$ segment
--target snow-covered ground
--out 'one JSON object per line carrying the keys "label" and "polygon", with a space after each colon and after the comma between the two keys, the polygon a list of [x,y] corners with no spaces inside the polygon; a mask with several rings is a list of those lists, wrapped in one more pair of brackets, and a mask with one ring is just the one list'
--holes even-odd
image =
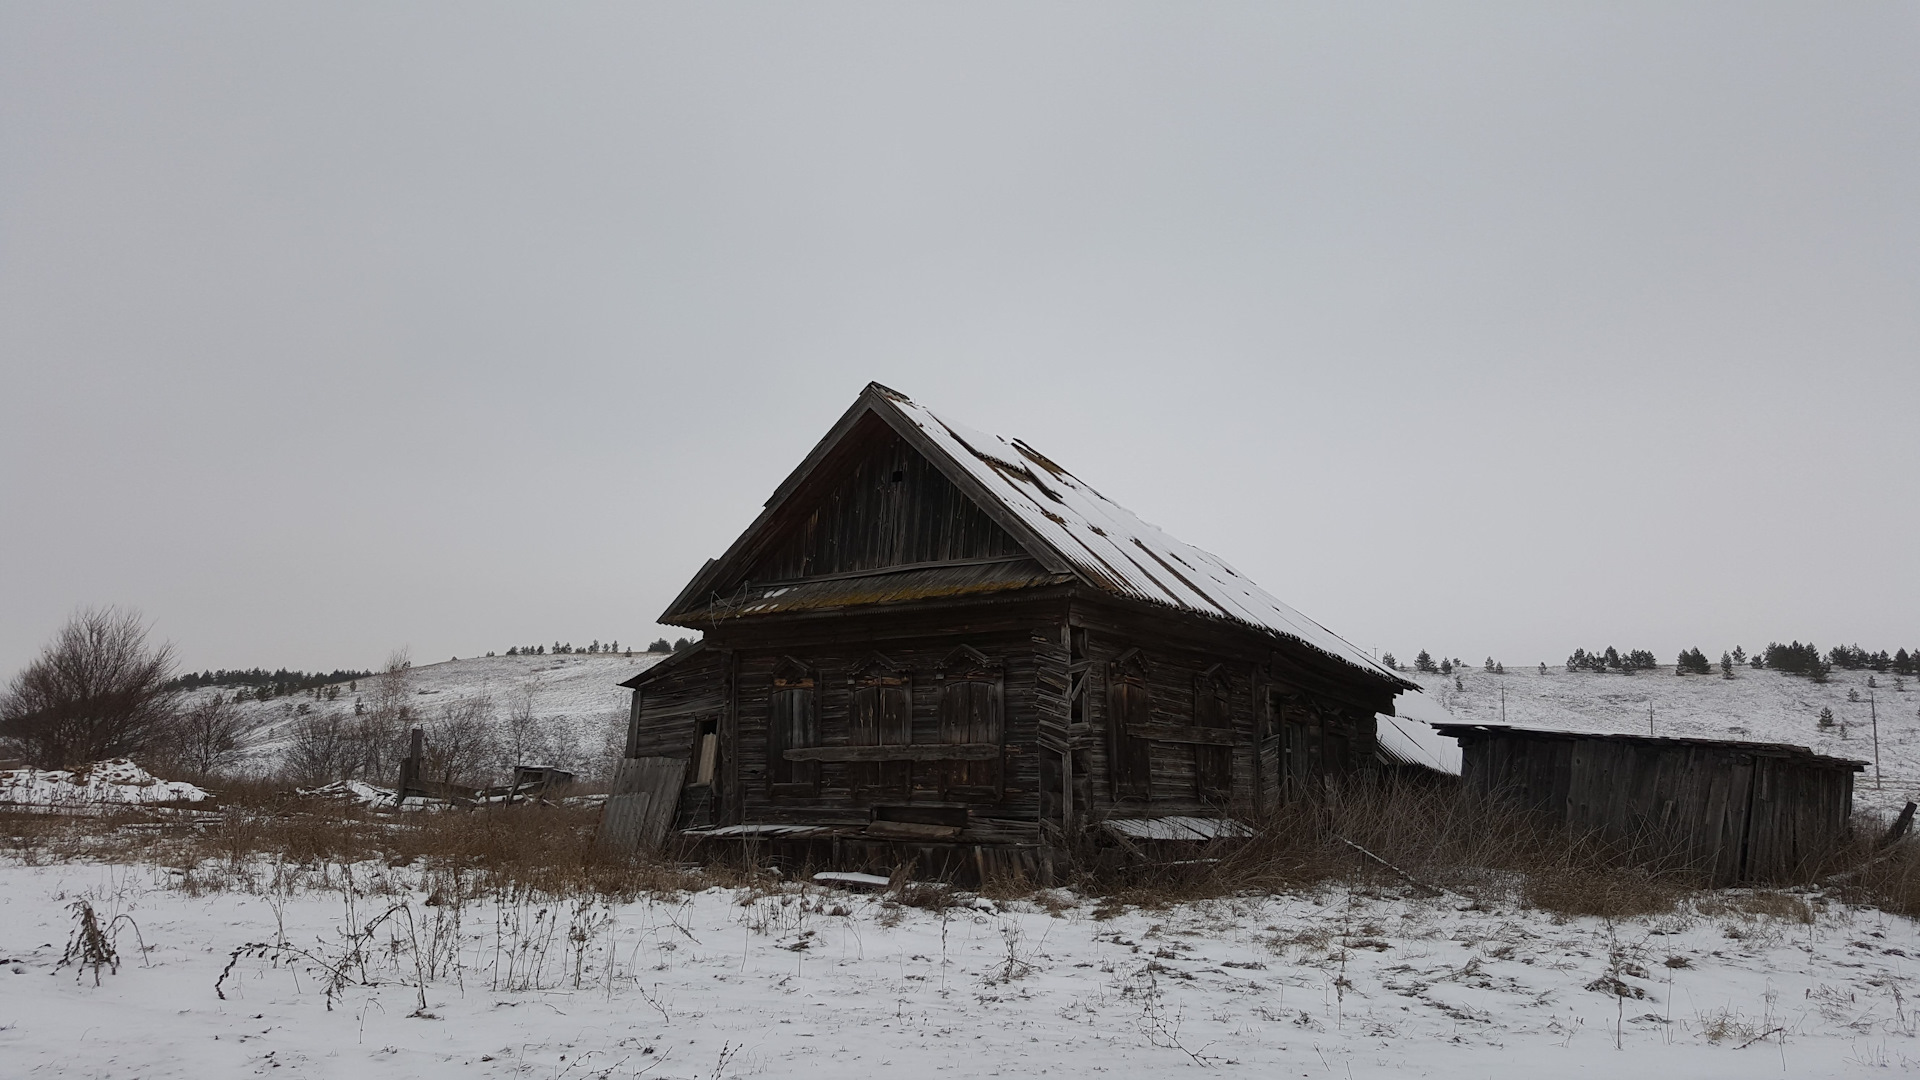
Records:
{"label": "snow-covered ground", "polygon": [[[1825,685],[1769,670],[1738,667],[1730,681],[1719,674],[1676,676],[1671,666],[1632,675],[1575,673],[1550,663],[1544,676],[1534,667],[1511,666],[1505,674],[1490,674],[1477,667],[1458,672],[1459,690],[1453,676],[1407,673],[1424,687],[1426,693],[1401,695],[1395,711],[1428,722],[1504,723],[1516,726],[1614,733],[1648,734],[1650,705],[1655,735],[1789,743],[1838,757],[1871,762],[1874,756],[1873,717],[1877,714],[1881,781],[1877,787],[1871,765],[1855,779],[1856,806],[1897,809],[1909,799],[1920,799],[1920,680],[1879,673],[1835,670]],[[1830,730],[1817,726],[1821,708],[1831,709],[1836,723]]]}
{"label": "snow-covered ground", "polygon": [[[1812,922],[1714,909],[1610,924],[1446,896],[1430,901],[1346,888],[1115,912],[1060,894],[1053,903],[968,901],[943,913],[810,886],[771,894],[721,890],[627,903],[483,899],[457,910],[428,898],[418,869],[357,866],[352,913],[341,890],[311,887],[318,873],[256,867],[255,890],[191,895],[177,871],[91,864],[27,866],[0,863],[0,1075],[15,1077],[560,1077],[1137,1076],[1189,1070],[1264,1077],[1851,1076],[1919,1066],[1920,933],[1911,921],[1812,899]],[[403,904],[371,937],[364,966],[330,1005],[316,960],[233,955],[243,944],[283,942],[340,965],[346,926],[371,920]],[[57,966],[82,899],[118,934],[119,973]],[[421,989],[415,941],[440,965]]]}
{"label": "snow-covered ground", "polygon": [[0,805],[12,809],[73,809],[78,807],[140,805],[203,801],[211,794],[189,782],[160,780],[128,759],[112,759],[74,770],[44,770],[27,767],[0,771]]}

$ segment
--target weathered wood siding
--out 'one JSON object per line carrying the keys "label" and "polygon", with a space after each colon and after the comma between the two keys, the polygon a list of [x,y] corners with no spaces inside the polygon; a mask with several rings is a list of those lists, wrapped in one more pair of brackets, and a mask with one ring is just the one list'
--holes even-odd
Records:
{"label": "weathered wood siding", "polygon": [[674,666],[636,689],[625,758],[656,757],[690,758],[693,752],[696,732],[701,721],[718,723],[726,707],[726,656],[719,650],[705,649],[698,655]]}
{"label": "weathered wood siding", "polygon": [[[978,817],[1014,819],[1037,824],[1039,807],[1039,762],[1035,753],[1038,721],[1035,649],[1030,632],[1004,632],[878,643],[878,649],[838,649],[822,644],[797,644],[777,649],[743,649],[738,653],[734,703],[737,725],[737,764],[744,821],[866,822],[873,804],[965,805]],[[935,756],[948,741],[942,730],[942,698],[949,682],[965,681],[946,672],[962,645],[977,651],[994,666],[1003,732],[997,797],[980,781],[989,762],[969,762],[959,783],[952,763],[936,760],[889,763],[893,771],[906,774],[906,786],[885,792],[864,781],[872,769],[865,762],[819,761],[817,790],[809,794],[774,790],[770,783],[768,720],[777,667],[791,659],[814,670],[819,746],[840,748],[864,745],[866,736],[855,730],[854,702],[876,650],[910,699],[909,746],[926,747]]]}
{"label": "weathered wood siding", "polygon": [[754,581],[782,581],[908,565],[1018,556],[1024,550],[927,460],[887,428],[863,441],[866,450],[833,484],[783,526],[780,538],[754,565],[748,576]]}
{"label": "weathered wood siding", "polygon": [[1854,772],[1844,764],[1803,759],[1736,746],[1536,735],[1528,732],[1476,732],[1463,736],[1463,778],[1470,787],[1509,799],[1568,827],[1571,832],[1630,847],[1646,857],[1696,870],[1717,884],[1792,879],[1845,838]]}

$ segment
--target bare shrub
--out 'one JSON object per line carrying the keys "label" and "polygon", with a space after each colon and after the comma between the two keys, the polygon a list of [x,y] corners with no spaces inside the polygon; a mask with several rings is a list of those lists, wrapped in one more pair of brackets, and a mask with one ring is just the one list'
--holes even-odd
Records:
{"label": "bare shrub", "polygon": [[484,695],[446,704],[437,716],[426,724],[425,759],[422,774],[436,776],[444,783],[476,781],[497,756],[494,740],[494,707],[490,697]]}
{"label": "bare shrub", "polygon": [[290,726],[281,769],[290,781],[311,786],[353,777],[364,763],[365,753],[355,724],[340,712],[328,710],[297,717]]}
{"label": "bare shrub", "polygon": [[148,645],[148,629],[137,612],[110,608],[85,609],[75,614],[33,662],[16,675],[0,699],[0,736],[37,767],[62,768],[109,758],[143,754],[160,746],[170,733],[177,695],[166,688],[175,662],[170,644]]}
{"label": "bare shrub", "polygon": [[216,693],[178,712],[166,743],[165,753],[159,760],[164,764],[177,766],[199,776],[211,776],[229,768],[239,759],[245,720],[241,712],[221,694]]}
{"label": "bare shrub", "polygon": [[354,716],[350,731],[350,741],[359,759],[352,773],[372,780],[388,782],[407,752],[408,730],[414,720],[411,662],[408,650],[403,648],[390,652],[381,674],[371,680],[368,707]]}

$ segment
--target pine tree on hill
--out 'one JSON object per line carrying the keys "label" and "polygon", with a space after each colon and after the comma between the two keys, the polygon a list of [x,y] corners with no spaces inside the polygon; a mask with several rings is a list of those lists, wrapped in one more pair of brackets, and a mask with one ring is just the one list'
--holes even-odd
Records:
{"label": "pine tree on hill", "polygon": [[1439,668],[1439,672],[1444,675],[1451,674],[1454,670],[1454,664],[1449,660],[1444,658],[1440,661]]}
{"label": "pine tree on hill", "polygon": [[1423,649],[1416,655],[1415,666],[1416,671],[1424,673],[1433,673],[1438,670],[1428,650]]}

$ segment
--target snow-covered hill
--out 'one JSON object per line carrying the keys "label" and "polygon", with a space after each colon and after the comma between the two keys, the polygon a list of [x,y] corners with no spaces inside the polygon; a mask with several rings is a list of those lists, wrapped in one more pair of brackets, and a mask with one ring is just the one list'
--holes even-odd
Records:
{"label": "snow-covered hill", "polygon": [[[1909,798],[1920,798],[1920,680],[1883,673],[1835,670],[1825,685],[1775,671],[1738,667],[1729,681],[1716,674],[1677,676],[1671,666],[1630,675],[1570,672],[1551,664],[1543,675],[1536,667],[1493,674],[1474,667],[1452,675],[1407,673],[1425,688],[1425,694],[1403,694],[1395,706],[1397,712],[1428,722],[1506,723],[1515,726],[1626,734],[1648,734],[1650,706],[1653,735],[1787,743],[1810,747],[1820,753],[1870,762],[1874,759],[1873,717],[1877,713],[1881,780],[1877,788],[1871,766],[1856,779],[1856,805],[1897,808]],[[1823,707],[1832,710],[1835,726],[1824,730],[1817,721]]]}
{"label": "snow-covered hill", "polygon": [[[630,692],[617,685],[664,659],[667,654],[635,653],[484,657],[413,666],[405,675],[406,697],[416,718],[428,723],[452,708],[484,699],[492,718],[503,725],[512,711],[526,703],[548,725],[565,732],[575,760],[560,763],[589,767],[623,736]],[[300,693],[263,702],[247,698],[238,703],[248,725],[246,770],[265,773],[277,769],[294,726],[306,717],[331,711],[350,716],[357,701],[372,705],[378,677],[335,687],[337,697]],[[196,699],[216,692],[232,697],[232,689],[214,687],[195,694]]]}

